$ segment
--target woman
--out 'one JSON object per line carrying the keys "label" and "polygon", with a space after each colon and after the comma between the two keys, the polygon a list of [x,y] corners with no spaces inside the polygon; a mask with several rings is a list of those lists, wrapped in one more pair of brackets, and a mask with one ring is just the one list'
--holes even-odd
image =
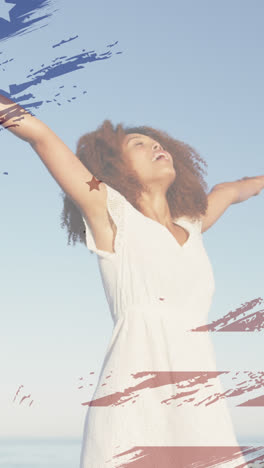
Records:
{"label": "woman", "polygon": [[[205,324],[215,288],[212,269],[200,235],[217,220],[230,204],[240,202],[260,192],[264,186],[264,175],[216,185],[207,197],[200,162],[206,164],[192,148],[162,132],[149,127],[125,128],[121,124],[114,128],[110,121],[105,121],[99,129],[80,138],[77,148],[77,156],[43,123],[6,97],[0,95],[0,123],[11,132],[31,145],[65,193],[62,224],[68,228],[69,240],[85,242],[90,251],[97,254],[104,288],[114,323],[114,327],[93,399],[87,403],[88,409],[85,422],[80,468],[93,468],[134,466],[158,468],[186,467],[202,459],[207,466],[213,466],[217,447],[228,448],[221,452],[222,467],[226,458],[235,460],[227,466],[246,466],[239,447],[225,400],[221,399],[210,406],[210,392],[206,388],[214,385],[214,392],[224,393],[216,371],[215,358],[208,332],[194,332]],[[209,448],[207,452],[198,451],[203,445]],[[203,380],[206,371],[208,382]]]}

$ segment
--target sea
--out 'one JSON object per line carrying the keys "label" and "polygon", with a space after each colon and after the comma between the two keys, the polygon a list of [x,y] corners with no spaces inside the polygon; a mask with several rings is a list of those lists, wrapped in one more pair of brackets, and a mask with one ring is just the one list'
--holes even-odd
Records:
{"label": "sea", "polygon": [[81,446],[82,442],[81,439],[73,438],[56,438],[0,438],[0,468],[80,468],[80,463]]}
{"label": "sea", "polygon": [[[0,468],[80,468],[81,443],[81,439],[73,438],[0,438]],[[251,446],[255,447],[264,446],[260,441],[239,441],[240,446]],[[264,467],[264,462],[259,463],[252,465],[258,467]]]}

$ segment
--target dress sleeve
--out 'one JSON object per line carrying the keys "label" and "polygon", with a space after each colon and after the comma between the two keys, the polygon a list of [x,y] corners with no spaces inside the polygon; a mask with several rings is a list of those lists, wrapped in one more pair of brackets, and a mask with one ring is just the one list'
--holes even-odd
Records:
{"label": "dress sleeve", "polygon": [[110,252],[99,249],[96,246],[92,231],[89,225],[88,221],[85,217],[83,213],[82,214],[85,230],[86,244],[89,250],[95,253],[102,258],[111,258],[115,257],[120,253],[123,246],[124,240],[125,213],[126,198],[119,192],[110,186],[105,184],[107,192],[107,209],[109,214],[113,221],[116,226],[116,232],[114,244],[114,252]]}

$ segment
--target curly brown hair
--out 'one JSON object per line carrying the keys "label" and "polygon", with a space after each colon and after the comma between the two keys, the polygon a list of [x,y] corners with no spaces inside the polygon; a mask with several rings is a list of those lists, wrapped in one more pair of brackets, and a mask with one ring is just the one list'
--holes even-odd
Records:
{"label": "curly brown hair", "polygon": [[[122,124],[114,126],[110,120],[105,120],[95,131],[87,133],[80,137],[77,143],[76,155],[93,175],[99,180],[109,185],[123,195],[140,212],[137,201],[144,187],[139,180],[137,176],[121,156],[121,144],[126,134],[133,133],[143,134],[152,138],[171,154],[176,172],[176,178],[167,191],[166,195],[172,218],[186,216],[196,219],[205,214],[208,205],[206,191],[208,187],[201,173],[207,173],[199,163],[203,163],[207,168],[207,164],[192,147],[185,143],[170,137],[166,132],[146,126],[132,127],[126,127]],[[78,241],[86,245],[83,219],[80,211],[73,201],[72,201],[63,191],[62,194],[64,206],[61,215],[61,228],[67,227],[68,233],[68,246],[73,240],[73,245]]]}

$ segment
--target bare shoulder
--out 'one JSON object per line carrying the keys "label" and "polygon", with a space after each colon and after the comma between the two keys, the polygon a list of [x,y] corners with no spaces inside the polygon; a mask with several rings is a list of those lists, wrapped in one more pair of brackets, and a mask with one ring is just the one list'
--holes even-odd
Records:
{"label": "bare shoulder", "polygon": [[87,220],[88,220],[90,224],[98,224],[101,218],[106,218],[107,212],[107,189],[105,183],[98,181],[94,176],[90,183],[90,188],[88,185],[87,191],[79,203],[79,207],[82,212]]}

